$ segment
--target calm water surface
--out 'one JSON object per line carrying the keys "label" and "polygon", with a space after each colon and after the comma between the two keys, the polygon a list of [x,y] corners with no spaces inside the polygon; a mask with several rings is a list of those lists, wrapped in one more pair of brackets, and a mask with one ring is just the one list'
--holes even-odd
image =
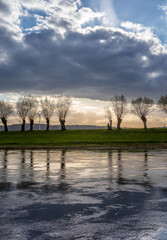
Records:
{"label": "calm water surface", "polygon": [[116,240],[123,239],[130,240],[134,239],[145,240],[167,240],[167,150],[155,151],[132,152],[122,151],[67,151],[63,150],[13,151],[0,151],[0,239],[4,240],[9,239],[19,240],[34,239],[45,240],[49,239],[88,240],[96,239],[109,240]]}

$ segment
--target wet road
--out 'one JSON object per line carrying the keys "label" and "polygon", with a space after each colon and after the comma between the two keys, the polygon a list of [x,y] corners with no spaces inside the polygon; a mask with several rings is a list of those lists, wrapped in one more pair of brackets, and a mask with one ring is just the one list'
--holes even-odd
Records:
{"label": "wet road", "polygon": [[36,239],[43,240],[51,239],[86,240],[90,240],[94,239],[101,240],[117,240],[121,239],[132,240],[149,240],[153,239],[160,240],[167,240],[167,150],[155,151],[132,152],[124,151],[74,151],[56,150],[20,151],[0,151],[0,239],[5,240],[11,239],[18,240]]}

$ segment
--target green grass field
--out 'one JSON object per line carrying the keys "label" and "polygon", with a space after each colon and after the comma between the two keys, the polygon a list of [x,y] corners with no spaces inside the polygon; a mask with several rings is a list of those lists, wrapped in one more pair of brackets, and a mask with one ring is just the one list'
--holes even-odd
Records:
{"label": "green grass field", "polygon": [[162,146],[167,147],[167,129],[150,129],[146,130],[142,129],[123,129],[119,131],[115,130],[110,131],[104,130],[68,130],[64,132],[56,130],[47,132],[45,131],[35,131],[31,132],[27,131],[25,132],[13,131],[5,133],[6,132],[0,132],[0,148],[9,147],[70,147],[95,146],[127,146],[143,146],[147,145],[154,146]]}

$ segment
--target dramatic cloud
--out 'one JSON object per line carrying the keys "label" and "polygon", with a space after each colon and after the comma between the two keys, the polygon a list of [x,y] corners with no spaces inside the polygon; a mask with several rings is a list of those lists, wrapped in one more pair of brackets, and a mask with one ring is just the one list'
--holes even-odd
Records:
{"label": "dramatic cloud", "polygon": [[11,13],[10,12],[10,11],[7,4],[4,4],[6,3],[1,0],[0,3],[0,13],[4,15],[7,14]]}
{"label": "dramatic cloud", "polygon": [[[89,8],[82,6],[81,1],[67,0],[52,0],[48,1],[40,0],[27,1],[29,0],[4,1],[0,0],[0,73],[1,84],[0,89],[1,92],[16,92],[20,91],[56,94],[61,93],[68,93],[75,97],[84,97],[108,100],[112,94],[119,93],[123,93],[130,97],[142,95],[148,95],[156,98],[162,94],[166,94],[167,84],[166,80],[167,76],[166,68],[167,64],[167,51],[164,45],[160,41],[151,28],[129,22],[122,22],[119,27],[115,27],[101,24],[106,22],[106,14],[103,12],[96,12]],[[117,17],[113,14],[113,20]]]}

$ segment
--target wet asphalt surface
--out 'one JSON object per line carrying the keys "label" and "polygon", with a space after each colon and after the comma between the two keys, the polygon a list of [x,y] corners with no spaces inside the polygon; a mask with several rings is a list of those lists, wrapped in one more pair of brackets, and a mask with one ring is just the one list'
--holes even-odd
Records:
{"label": "wet asphalt surface", "polygon": [[5,240],[11,239],[18,240],[36,239],[41,240],[53,239],[72,240],[78,239],[83,240],[117,240],[121,239],[132,240],[149,240],[153,239],[160,240],[167,240],[167,150],[135,152],[121,151],[83,151],[79,150],[75,151],[59,150],[31,150],[21,151],[4,150],[0,152],[0,239]]}

